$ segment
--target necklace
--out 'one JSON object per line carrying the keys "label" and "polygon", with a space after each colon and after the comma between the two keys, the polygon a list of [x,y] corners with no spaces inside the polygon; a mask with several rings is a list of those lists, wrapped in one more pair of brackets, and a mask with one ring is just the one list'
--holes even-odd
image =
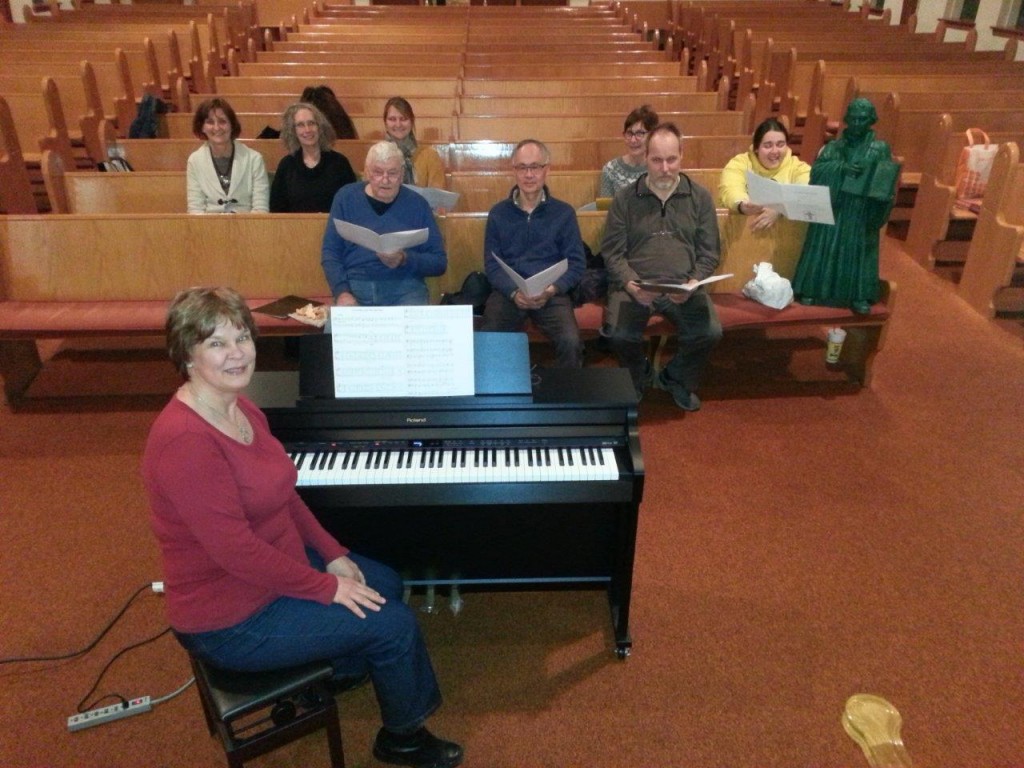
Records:
{"label": "necklace", "polygon": [[253,438],[253,434],[248,424],[237,419],[233,420],[229,418],[226,414],[215,408],[201,396],[193,386],[189,384],[188,389],[195,399],[224,422],[234,427],[238,432],[243,443],[247,445],[252,443]]}

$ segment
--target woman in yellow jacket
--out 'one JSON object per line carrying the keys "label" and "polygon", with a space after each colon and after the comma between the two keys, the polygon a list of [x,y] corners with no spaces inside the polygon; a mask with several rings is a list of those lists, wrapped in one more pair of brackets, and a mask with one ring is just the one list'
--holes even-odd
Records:
{"label": "woman in yellow jacket", "polygon": [[386,103],[384,111],[385,139],[398,145],[402,151],[404,159],[404,174],[403,183],[426,187],[445,188],[444,167],[439,155],[432,147],[418,144],[415,135],[415,117],[410,103],[402,97],[392,97]]}
{"label": "woman in yellow jacket", "polygon": [[768,118],[759,124],[754,131],[751,148],[731,159],[721,174],[719,189],[719,205],[729,210],[730,215],[723,232],[723,254],[727,255],[729,244],[740,238],[755,237],[765,253],[764,261],[771,261],[777,273],[791,279],[801,251],[806,229],[806,223],[788,221],[780,212],[751,203],[747,187],[746,172],[751,171],[761,177],[789,184],[809,184],[811,166],[794,156],[788,145],[789,139],[787,128],[776,118]]}

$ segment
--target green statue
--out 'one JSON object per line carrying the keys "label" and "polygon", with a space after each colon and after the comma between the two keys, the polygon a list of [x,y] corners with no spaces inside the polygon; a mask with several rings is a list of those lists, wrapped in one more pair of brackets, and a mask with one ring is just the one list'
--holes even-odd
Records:
{"label": "green statue", "polygon": [[869,99],[857,98],[850,103],[844,118],[845,128],[840,138],[826,144],[812,166],[810,184],[829,187],[835,225],[813,224],[809,226],[793,282],[794,291],[802,303],[851,308],[854,312],[867,314],[879,295],[879,253],[880,229],[887,222],[893,203],[900,166],[893,161],[888,143],[876,139],[871,127],[877,120],[877,112]]}

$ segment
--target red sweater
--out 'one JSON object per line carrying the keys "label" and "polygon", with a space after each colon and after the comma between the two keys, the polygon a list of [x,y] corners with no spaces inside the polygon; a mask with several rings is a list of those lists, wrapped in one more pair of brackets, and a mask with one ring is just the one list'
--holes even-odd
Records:
{"label": "red sweater", "polygon": [[271,435],[264,413],[242,396],[238,402],[252,425],[255,439],[247,446],[225,436],[175,396],[159,415],[149,434],[142,462],[143,479],[150,499],[151,524],[162,552],[168,615],[171,625],[180,632],[191,633],[227,628],[240,622],[283,595],[330,603],[336,592],[336,577],[310,567],[303,547],[310,546],[328,562],[348,553],[319,524],[295,491],[296,469],[280,443]]}

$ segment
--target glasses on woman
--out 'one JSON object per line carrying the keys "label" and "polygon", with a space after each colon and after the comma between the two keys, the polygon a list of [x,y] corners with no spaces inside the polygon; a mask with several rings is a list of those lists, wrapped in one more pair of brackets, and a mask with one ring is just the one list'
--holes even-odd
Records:
{"label": "glasses on woman", "polygon": [[629,138],[643,139],[648,135],[648,131],[643,129],[638,130],[628,130],[624,131],[624,135]]}
{"label": "glasses on woman", "polygon": [[401,169],[388,170],[380,169],[374,169],[370,171],[370,177],[377,182],[386,179],[392,181],[396,180],[402,177],[403,173]]}

